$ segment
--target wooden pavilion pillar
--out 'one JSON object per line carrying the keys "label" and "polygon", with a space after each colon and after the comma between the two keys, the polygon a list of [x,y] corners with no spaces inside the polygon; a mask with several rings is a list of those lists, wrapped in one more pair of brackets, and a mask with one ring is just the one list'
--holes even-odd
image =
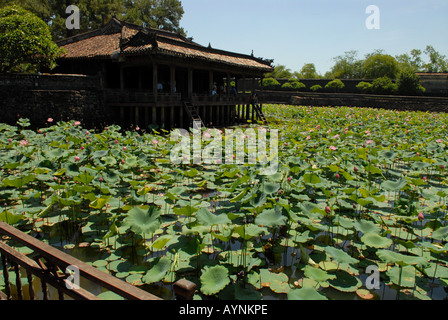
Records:
{"label": "wooden pavilion pillar", "polygon": [[176,70],[175,66],[171,65],[170,68],[170,93],[172,94],[176,93],[176,83],[175,78]]}
{"label": "wooden pavilion pillar", "polygon": [[214,73],[211,69],[209,72],[209,93],[211,93],[214,87]]}
{"label": "wooden pavilion pillar", "polygon": [[155,101],[156,103],[157,101],[157,94],[158,76],[158,67],[157,63],[153,62],[153,76],[152,74],[153,82],[153,93]]}
{"label": "wooden pavilion pillar", "polygon": [[188,98],[191,99],[192,99],[193,93],[193,70],[192,68],[188,68]]}

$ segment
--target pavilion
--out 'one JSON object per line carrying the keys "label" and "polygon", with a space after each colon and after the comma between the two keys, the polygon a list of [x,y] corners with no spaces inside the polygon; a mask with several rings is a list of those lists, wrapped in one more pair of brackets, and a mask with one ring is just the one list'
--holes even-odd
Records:
{"label": "pavilion", "polygon": [[265,73],[272,71],[272,60],[257,58],[253,56],[230,52],[201,45],[179,34],[132,24],[113,17],[105,26],[99,29],[67,38],[58,42],[59,46],[66,49],[66,53],[58,62],[58,66],[55,72],[74,74],[99,75],[103,91],[106,108],[121,125],[131,125],[143,127],[154,126],[167,129],[174,128],[188,128],[199,121],[204,126],[225,126],[257,120],[264,120],[261,105],[252,104],[249,99]]}

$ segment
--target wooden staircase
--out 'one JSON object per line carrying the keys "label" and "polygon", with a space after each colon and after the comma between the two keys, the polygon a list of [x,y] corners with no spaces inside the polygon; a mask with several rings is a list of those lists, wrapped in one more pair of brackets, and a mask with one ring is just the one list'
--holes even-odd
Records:
{"label": "wooden staircase", "polygon": [[259,104],[253,104],[253,106],[256,112],[257,116],[263,123],[264,124],[268,124],[268,123],[263,113]]}
{"label": "wooden staircase", "polygon": [[184,101],[184,107],[187,112],[187,113],[192,121],[193,128],[195,129],[199,129],[205,126],[202,120],[197,111],[196,107],[190,102]]}

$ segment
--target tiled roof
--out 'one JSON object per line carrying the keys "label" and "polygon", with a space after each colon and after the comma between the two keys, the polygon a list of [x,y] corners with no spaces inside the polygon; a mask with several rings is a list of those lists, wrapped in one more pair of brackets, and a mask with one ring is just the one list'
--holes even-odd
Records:
{"label": "tiled roof", "polygon": [[67,54],[61,59],[112,59],[117,58],[121,55],[127,56],[136,55],[149,55],[156,54],[169,55],[216,62],[234,66],[255,69],[262,71],[268,72],[272,70],[271,63],[273,61],[265,60],[248,55],[239,54],[202,46],[178,34],[150,28],[145,28],[138,26],[113,18],[108,24],[101,29],[78,35],[59,41],[58,45],[66,49]]}

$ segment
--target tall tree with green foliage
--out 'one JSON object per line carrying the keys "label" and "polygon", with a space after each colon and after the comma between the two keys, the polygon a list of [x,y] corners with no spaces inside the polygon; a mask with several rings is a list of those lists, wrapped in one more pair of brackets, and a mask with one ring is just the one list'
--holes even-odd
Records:
{"label": "tall tree with green foliage", "polygon": [[314,64],[312,63],[306,63],[302,68],[299,74],[298,73],[298,78],[303,79],[319,79],[320,77],[316,70],[316,68]]}
{"label": "tall tree with green foliage", "polygon": [[446,58],[446,56],[441,54],[437,51],[432,46],[428,45],[424,51],[427,55],[429,59],[429,62],[424,65],[425,71],[428,72],[448,72],[448,61]]}
{"label": "tall tree with green foliage", "polygon": [[399,64],[393,56],[382,53],[374,53],[367,56],[363,63],[363,72],[364,78],[370,79],[374,79],[382,77],[387,77],[391,79],[395,79],[399,74]]}
{"label": "tall tree with green foliage", "polygon": [[273,72],[265,74],[265,77],[268,78],[272,78],[276,79],[287,78],[287,79],[291,78],[293,74],[292,73],[290,69],[283,65],[277,65],[276,67],[275,65]]}
{"label": "tall tree with green foliage", "polygon": [[362,60],[357,59],[358,52],[354,50],[349,51],[344,53],[346,54],[333,58],[335,63],[330,72],[326,74],[326,77],[332,78],[343,79],[351,79],[362,78]]}
{"label": "tall tree with green foliage", "polygon": [[[54,39],[60,39],[75,34],[97,29],[103,26],[114,16],[128,22],[140,25],[144,24],[156,28],[179,33],[186,35],[185,30],[179,25],[184,12],[181,1],[179,0],[49,0],[45,1],[39,0],[0,0],[0,7],[18,2],[25,8],[35,14],[43,20],[49,25]],[[76,5],[80,11],[80,30],[71,30],[67,29],[65,24],[66,20],[69,15],[65,9],[70,5]]]}
{"label": "tall tree with green foliage", "polygon": [[51,34],[48,25],[41,19],[32,13],[18,6],[8,6],[0,9],[0,72],[33,72],[37,71],[42,67],[51,68],[55,67],[55,61],[63,52],[52,40]]}

